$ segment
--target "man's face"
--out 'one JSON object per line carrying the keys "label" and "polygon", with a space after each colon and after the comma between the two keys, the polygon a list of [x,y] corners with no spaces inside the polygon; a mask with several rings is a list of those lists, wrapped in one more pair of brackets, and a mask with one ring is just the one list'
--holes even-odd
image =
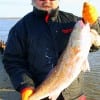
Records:
{"label": "man's face", "polygon": [[52,9],[56,9],[57,8],[59,4],[59,0],[33,0],[33,5],[37,8],[41,10],[47,11],[51,11]]}

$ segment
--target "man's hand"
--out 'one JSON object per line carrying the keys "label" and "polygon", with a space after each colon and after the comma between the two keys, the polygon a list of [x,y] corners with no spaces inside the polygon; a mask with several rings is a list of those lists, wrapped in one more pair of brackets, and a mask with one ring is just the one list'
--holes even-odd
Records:
{"label": "man's hand", "polygon": [[92,29],[89,31],[91,32],[92,42],[93,45],[98,48],[99,46],[100,48],[100,36],[96,30]]}
{"label": "man's hand", "polygon": [[87,2],[85,2],[83,6],[82,16],[83,16],[84,21],[90,23],[91,24],[95,23],[98,17],[98,13],[95,7],[91,4]]}
{"label": "man's hand", "polygon": [[22,99],[20,100],[29,100],[29,98],[34,92],[35,91],[34,88],[26,88],[21,91],[21,95]]}

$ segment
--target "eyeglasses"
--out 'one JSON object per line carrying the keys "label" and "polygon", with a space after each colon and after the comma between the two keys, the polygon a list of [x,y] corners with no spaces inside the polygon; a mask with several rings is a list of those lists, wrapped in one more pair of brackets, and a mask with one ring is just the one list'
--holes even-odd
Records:
{"label": "eyeglasses", "polygon": [[[55,0],[48,0],[51,1],[57,1]],[[42,1],[47,1],[45,0],[39,0]]]}

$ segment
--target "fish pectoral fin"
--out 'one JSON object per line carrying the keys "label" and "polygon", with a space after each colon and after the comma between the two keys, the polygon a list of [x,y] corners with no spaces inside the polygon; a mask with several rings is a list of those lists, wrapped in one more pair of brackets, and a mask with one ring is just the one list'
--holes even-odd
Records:
{"label": "fish pectoral fin", "polygon": [[60,94],[60,91],[59,93],[55,91],[55,93],[53,90],[52,94],[51,92],[48,98],[51,100],[56,100]]}
{"label": "fish pectoral fin", "polygon": [[84,72],[89,71],[90,73],[90,68],[88,60],[87,59],[83,62],[81,70]]}
{"label": "fish pectoral fin", "polygon": [[59,95],[52,95],[54,96],[49,96],[49,100],[56,100],[57,99]]}

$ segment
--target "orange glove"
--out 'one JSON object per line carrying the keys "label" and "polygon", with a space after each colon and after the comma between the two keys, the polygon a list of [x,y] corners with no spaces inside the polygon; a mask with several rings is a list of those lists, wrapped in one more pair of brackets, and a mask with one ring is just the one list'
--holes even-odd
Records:
{"label": "orange glove", "polygon": [[34,92],[35,91],[34,88],[28,87],[29,88],[24,88],[21,92],[21,94],[22,100],[28,100],[29,98]]}
{"label": "orange glove", "polygon": [[95,23],[98,17],[98,13],[96,9],[93,5],[88,2],[85,2],[83,6],[83,10],[82,14],[84,21],[90,23],[91,24]]}

